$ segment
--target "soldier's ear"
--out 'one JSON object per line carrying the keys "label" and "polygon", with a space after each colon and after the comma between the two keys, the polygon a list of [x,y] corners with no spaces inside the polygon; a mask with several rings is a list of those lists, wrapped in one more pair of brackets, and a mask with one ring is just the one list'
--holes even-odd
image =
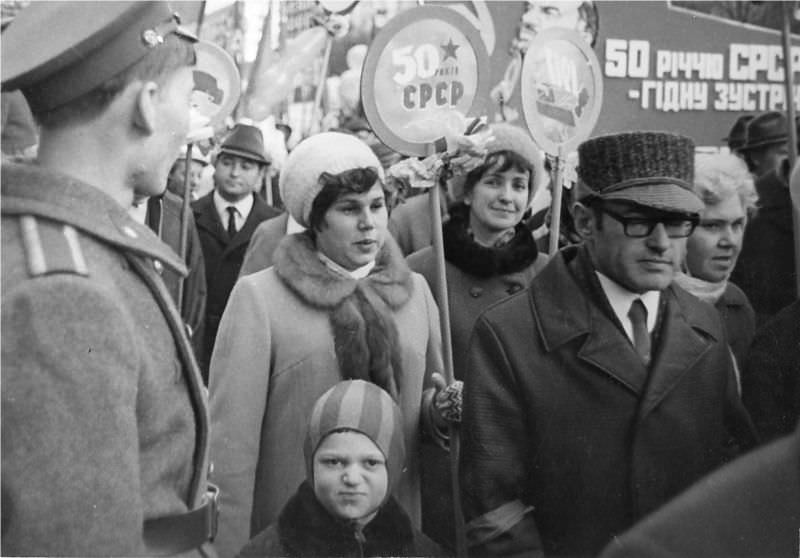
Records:
{"label": "soldier's ear", "polygon": [[156,128],[156,114],[157,116],[156,104],[158,93],[158,85],[152,81],[147,81],[139,84],[140,88],[136,94],[133,119],[135,126],[148,135],[153,133]]}
{"label": "soldier's ear", "polygon": [[597,216],[595,211],[581,202],[575,202],[572,207],[572,212],[574,224],[576,230],[584,240],[592,237],[595,229]]}

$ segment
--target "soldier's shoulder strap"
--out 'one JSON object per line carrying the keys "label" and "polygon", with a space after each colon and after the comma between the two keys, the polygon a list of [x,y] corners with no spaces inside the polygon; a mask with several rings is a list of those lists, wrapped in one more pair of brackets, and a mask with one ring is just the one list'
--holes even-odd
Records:
{"label": "soldier's shoulder strap", "polygon": [[69,273],[85,276],[90,275],[84,252],[81,246],[80,234],[73,226],[60,222],[31,215],[20,215],[19,220],[21,238],[29,275],[34,277],[57,273]]}

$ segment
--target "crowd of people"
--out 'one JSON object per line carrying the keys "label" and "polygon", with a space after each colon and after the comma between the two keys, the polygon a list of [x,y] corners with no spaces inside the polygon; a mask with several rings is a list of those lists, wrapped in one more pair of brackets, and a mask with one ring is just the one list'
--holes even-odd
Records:
{"label": "crowd of people", "polygon": [[[33,3],[3,33],[3,47],[21,55],[3,61],[3,88],[23,95],[38,126],[36,155],[2,160],[2,554],[66,556],[453,556],[464,538],[469,556],[796,556],[800,526],[800,319],[790,185],[800,183],[800,167],[790,165],[790,122],[780,111],[742,116],[732,125],[725,150],[700,154],[691,138],[675,132],[632,131],[592,137],[578,146],[577,180],[566,195],[559,250],[548,255],[533,232],[543,224],[530,211],[536,193],[551,186],[551,164],[524,128],[500,121],[482,127],[468,167],[457,167],[431,187],[441,200],[444,277],[439,274],[427,193],[392,170],[400,157],[352,126],[316,133],[295,144],[278,171],[278,199],[266,198],[273,162],[258,126],[242,122],[225,131],[211,155],[186,146],[195,41],[163,2]],[[81,22],[81,36],[45,37],[55,26]],[[213,169],[213,191],[195,196],[202,174]],[[452,380],[447,372],[445,338],[452,341]],[[458,460],[458,494],[453,493],[453,457]],[[449,330],[442,334],[441,307],[448,308]],[[46,48],[25,51],[39,37]]]}

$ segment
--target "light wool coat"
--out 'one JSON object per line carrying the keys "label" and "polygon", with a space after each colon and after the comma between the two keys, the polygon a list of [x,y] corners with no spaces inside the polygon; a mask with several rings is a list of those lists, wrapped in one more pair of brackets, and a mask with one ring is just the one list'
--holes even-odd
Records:
{"label": "light wool coat", "polygon": [[[279,276],[275,267],[239,278],[222,319],[211,364],[210,401],[212,420],[211,458],[214,464],[213,478],[222,490],[220,525],[216,545],[222,557],[233,556],[256,534],[276,520],[281,509],[305,477],[303,446],[308,417],[316,399],[344,377],[338,363],[328,311],[307,302]],[[403,414],[408,466],[397,487],[396,497],[408,512],[416,528],[420,526],[420,506],[418,449],[422,424],[425,420],[423,390],[429,386],[431,373],[442,370],[441,343],[437,308],[425,280],[419,275],[408,271],[396,245],[389,238],[385,247],[389,261],[387,265],[411,273],[411,297],[392,315],[397,330],[403,372],[399,388],[399,404]],[[295,240],[301,235],[290,235],[281,244],[292,243],[290,250],[311,265],[322,265],[313,250]],[[304,281],[320,270],[316,266],[312,273],[303,273]],[[325,296],[324,284],[320,284],[316,295]]]}

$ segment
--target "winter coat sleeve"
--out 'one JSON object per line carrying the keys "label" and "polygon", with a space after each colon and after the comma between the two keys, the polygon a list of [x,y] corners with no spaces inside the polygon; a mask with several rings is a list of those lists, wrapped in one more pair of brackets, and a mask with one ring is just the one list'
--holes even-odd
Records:
{"label": "winter coat sleeve", "polygon": [[526,432],[526,416],[514,372],[502,346],[490,324],[482,318],[477,322],[469,344],[464,392],[464,407],[460,461],[460,481],[469,550],[470,554],[488,556],[541,555],[541,543],[534,517],[534,509],[525,499],[521,489],[527,481],[526,467],[531,460]]}
{"label": "winter coat sleeve", "polygon": [[220,513],[218,534],[215,543],[221,558],[233,557],[250,538],[250,532],[255,475],[259,454],[261,426],[265,411],[270,382],[271,333],[266,301],[252,277],[241,278],[234,288],[222,318],[211,361],[209,390],[211,421],[211,441],[210,454],[213,468],[212,481],[220,487]]}
{"label": "winter coat sleeve", "polygon": [[137,426],[137,387],[143,361],[131,317],[106,288],[84,277],[57,274],[30,280],[3,293],[2,312],[2,554],[64,555],[75,556],[104,555],[140,555],[144,553],[142,534],[144,506],[141,498],[139,440]]}

